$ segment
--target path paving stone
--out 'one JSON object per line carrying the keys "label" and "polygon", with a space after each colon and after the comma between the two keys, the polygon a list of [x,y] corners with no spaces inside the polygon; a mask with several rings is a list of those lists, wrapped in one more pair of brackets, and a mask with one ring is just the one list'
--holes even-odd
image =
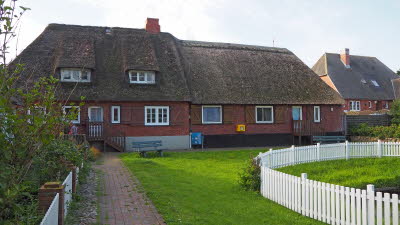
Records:
{"label": "path paving stone", "polygon": [[138,181],[128,170],[121,161],[118,156],[119,153],[104,153],[104,164],[94,166],[103,172],[103,194],[100,198],[101,220],[101,224],[118,225],[153,225],[166,224],[150,200],[146,197],[144,193],[140,193],[140,185]]}

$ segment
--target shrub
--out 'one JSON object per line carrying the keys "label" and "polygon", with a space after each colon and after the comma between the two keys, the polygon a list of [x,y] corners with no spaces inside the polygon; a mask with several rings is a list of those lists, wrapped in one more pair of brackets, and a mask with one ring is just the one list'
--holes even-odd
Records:
{"label": "shrub", "polygon": [[89,156],[89,160],[93,161],[101,157],[102,153],[101,152],[98,148],[92,147],[91,147],[89,152],[90,152]]}
{"label": "shrub", "polygon": [[391,106],[390,113],[392,117],[392,123],[394,124],[398,124],[396,125],[400,124],[400,99],[398,99],[394,101]]}
{"label": "shrub", "polygon": [[246,190],[255,191],[259,192],[260,190],[261,180],[260,173],[261,175],[260,159],[258,158],[254,159],[252,155],[251,157],[247,162],[247,164],[242,170],[239,174],[239,185]]}
{"label": "shrub", "polygon": [[376,137],[380,139],[393,138],[400,138],[400,125],[394,124],[390,126],[377,126],[373,127],[369,126],[366,124],[361,124],[361,125],[354,127],[350,128],[350,131],[351,135],[358,136],[363,136]]}

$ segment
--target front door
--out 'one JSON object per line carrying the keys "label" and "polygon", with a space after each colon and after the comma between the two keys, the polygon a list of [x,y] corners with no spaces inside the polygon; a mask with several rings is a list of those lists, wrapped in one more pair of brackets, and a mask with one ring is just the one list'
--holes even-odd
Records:
{"label": "front door", "polygon": [[88,132],[89,137],[94,138],[101,138],[103,135],[103,109],[102,107],[94,106],[88,108],[89,126]]}
{"label": "front door", "polygon": [[302,107],[300,106],[293,106],[292,109],[292,117],[294,121],[298,121],[302,120]]}

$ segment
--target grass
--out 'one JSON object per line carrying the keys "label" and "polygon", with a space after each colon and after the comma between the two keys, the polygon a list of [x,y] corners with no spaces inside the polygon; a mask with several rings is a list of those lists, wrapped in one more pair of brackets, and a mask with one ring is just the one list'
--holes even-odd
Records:
{"label": "grass", "polygon": [[370,158],[343,160],[325,161],[321,162],[309,163],[286,167],[278,169],[279,171],[297,176],[299,176],[303,173],[307,173],[309,179],[335,184],[350,187],[366,189],[366,184],[374,184],[376,188],[385,187],[395,187],[400,185],[400,170],[398,169],[400,166],[400,158],[388,157],[381,158]]}
{"label": "grass", "polygon": [[227,224],[271,224],[275,225],[286,224],[322,224],[312,219],[304,217],[264,198],[257,193],[242,190],[238,184],[238,173],[244,166],[250,155],[256,156],[260,150],[247,151],[221,151],[205,152],[165,153],[165,157],[158,157],[140,158],[137,153],[128,153],[121,155],[122,160],[132,173],[138,178],[146,193],[168,224],[216,224],[220,225]]}

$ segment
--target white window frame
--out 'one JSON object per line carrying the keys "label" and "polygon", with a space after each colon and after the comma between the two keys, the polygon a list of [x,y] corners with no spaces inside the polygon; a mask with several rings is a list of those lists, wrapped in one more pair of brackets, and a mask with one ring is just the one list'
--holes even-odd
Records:
{"label": "white window frame", "polygon": [[[314,122],[318,123],[321,122],[321,110],[320,106],[314,106],[313,116],[314,118]],[[318,118],[316,118],[316,109],[318,109]]]}
{"label": "white window frame", "polygon": [[369,101],[369,108],[372,108],[372,103],[373,102]]}
{"label": "white window frame", "polygon": [[[111,123],[115,124],[120,123],[121,119],[121,107],[119,106],[111,106]],[[118,119],[119,120],[115,120],[114,110],[117,109]]]}
{"label": "white window frame", "polygon": [[[91,70],[87,69],[71,68],[64,68],[60,69],[60,77],[62,82],[82,82],[84,83],[91,82]],[[79,79],[74,79],[72,75],[71,78],[72,79],[65,79],[62,73],[66,71],[79,71]],[[88,79],[86,80],[82,80],[82,71],[86,71],[88,74]]]}
{"label": "white window frame", "polygon": [[[134,84],[155,84],[155,79],[156,79],[154,71],[138,71],[132,70],[130,71],[129,72],[129,83]],[[144,73],[144,81],[140,81],[139,78],[139,73]],[[153,77],[154,78],[150,81],[147,79],[149,75],[152,75]],[[134,75],[135,76],[137,76],[137,79],[135,80],[133,80]]]}
{"label": "white window frame", "polygon": [[300,110],[300,117],[298,121],[302,121],[303,120],[302,115],[303,114],[302,110],[302,106],[292,106],[292,120],[293,118],[293,109],[295,108],[299,108]]}
{"label": "white window frame", "polygon": [[[222,119],[223,121],[222,114],[222,106],[220,105],[203,105],[202,108],[202,124],[222,124]],[[220,121],[218,122],[208,122],[204,121],[204,108],[220,108]]]}
{"label": "white window frame", "polygon": [[389,102],[387,101],[385,101],[385,108],[388,109],[389,107]]}
{"label": "white window frame", "polygon": [[349,104],[349,110],[352,111],[359,111],[361,110],[361,106],[360,101],[350,101]]}
{"label": "white window frame", "polygon": [[79,124],[80,122],[80,107],[78,106],[63,106],[63,112],[65,116],[66,114],[66,113],[65,109],[68,108],[77,108],[78,110],[77,109],[78,115],[76,116],[78,116],[77,120],[71,120],[71,122],[75,124]]}
{"label": "white window frame", "polygon": [[95,122],[93,121],[91,121],[90,114],[91,116],[91,110],[95,108],[100,108],[101,110],[101,121],[95,121],[96,122],[100,122],[98,123],[103,122],[104,122],[104,112],[103,107],[99,106],[92,106],[88,107],[88,114],[89,122],[93,122]]}
{"label": "white window frame", "polygon": [[[274,111],[273,106],[256,106],[255,109],[255,113],[256,123],[265,124],[269,124],[274,123]],[[259,121],[257,111],[257,109],[260,109],[258,108],[262,109],[266,108],[270,108],[271,110],[271,120],[269,121]]]}
{"label": "white window frame", "polygon": [[[146,126],[168,126],[170,123],[170,111],[169,106],[145,106],[144,112],[145,116],[145,121],[144,121]],[[156,119],[155,117],[156,122],[154,123],[148,123],[147,120],[147,109],[155,109],[156,111]],[[161,109],[167,109],[167,122],[158,122],[159,120],[159,110]]]}

